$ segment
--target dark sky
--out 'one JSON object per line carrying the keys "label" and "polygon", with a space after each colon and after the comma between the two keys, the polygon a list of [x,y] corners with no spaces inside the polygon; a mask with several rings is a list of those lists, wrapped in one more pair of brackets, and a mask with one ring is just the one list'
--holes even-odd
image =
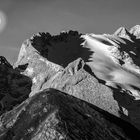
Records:
{"label": "dark sky", "polygon": [[[67,30],[71,29],[73,30],[77,30],[82,33],[94,33],[98,34],[103,33],[112,33],[121,26],[128,28],[128,29],[137,24],[140,24],[140,0],[0,0],[0,16],[1,20],[0,29],[0,55],[3,55],[12,63],[16,61],[19,50],[23,41],[31,36],[32,34],[43,31],[45,32],[49,32],[52,34],[56,34],[63,30]],[[2,27],[3,21],[3,13],[6,20],[6,25]]]}

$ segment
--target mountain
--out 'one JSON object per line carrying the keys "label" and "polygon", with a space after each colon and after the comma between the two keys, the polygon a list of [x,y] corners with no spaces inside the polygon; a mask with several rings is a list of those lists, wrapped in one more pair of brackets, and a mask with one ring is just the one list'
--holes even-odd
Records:
{"label": "mountain", "polygon": [[135,26],[130,29],[130,33],[134,35],[135,36],[137,36],[135,37],[139,39],[140,37],[140,25],[137,25]]}
{"label": "mountain", "polygon": [[123,27],[121,27],[112,35],[107,34],[97,35],[92,33],[90,34],[82,34],[75,31],[62,32],[58,35],[53,35],[44,32],[35,34],[29,39],[25,40],[22,45],[17,60],[13,66],[2,56],[0,58],[0,96],[1,94],[0,102],[1,108],[0,115],[0,139],[5,140],[13,140],[17,139],[30,140],[52,140],[57,139],[80,140],[93,140],[91,139],[104,140],[108,139],[113,140],[125,139],[128,140],[139,139],[140,121],[140,60],[139,39],[136,33],[139,28],[132,27],[129,31]]}
{"label": "mountain", "polygon": [[115,35],[122,38],[125,38],[129,40],[132,36],[129,31],[125,28],[123,27],[121,27],[117,30],[116,31],[114,34]]}

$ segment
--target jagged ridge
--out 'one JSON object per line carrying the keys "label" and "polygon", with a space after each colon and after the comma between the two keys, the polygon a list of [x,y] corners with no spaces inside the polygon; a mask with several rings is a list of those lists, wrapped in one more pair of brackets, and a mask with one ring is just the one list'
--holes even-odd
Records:
{"label": "jagged ridge", "polygon": [[[17,107],[12,107],[10,112],[2,112],[1,121],[1,133],[0,137],[3,139],[21,139],[19,138],[28,139],[39,139],[39,135],[44,139],[93,139],[94,137],[98,139],[134,139],[140,138],[135,136],[140,132],[129,124],[130,123],[139,129],[140,129],[139,90],[139,50],[139,46],[138,44],[139,40],[135,35],[124,28],[121,28],[112,35],[105,34],[101,35],[89,34],[84,35],[80,34],[76,31],[63,32],[58,35],[51,35],[48,33],[40,33],[35,35],[23,43],[19,55],[18,59],[14,66],[14,70],[11,66],[9,75],[13,80],[13,84],[7,85],[14,89],[15,92],[9,91],[5,94],[14,93],[22,94],[26,92],[26,97],[17,104]],[[4,59],[1,59],[1,67],[6,67],[8,70],[10,66]],[[26,81],[30,85],[29,90],[25,92],[26,87],[24,83]],[[119,81],[112,79],[120,78],[124,79]],[[19,92],[20,86],[21,84],[23,86],[21,92]],[[131,130],[135,130],[135,134],[131,134]],[[14,133],[18,130],[24,133]],[[24,76],[28,78],[25,81],[21,79],[24,79]],[[22,78],[19,80],[18,81],[18,76]],[[26,101],[22,101],[26,98],[28,98]],[[127,122],[122,121],[123,118]],[[33,122],[37,122],[35,126]],[[11,73],[16,73],[15,76]],[[68,116],[67,113],[72,114]],[[113,115],[117,116],[118,118],[114,117]],[[119,69],[118,73],[115,72]],[[1,102],[4,102],[2,98]],[[116,122],[122,122],[119,124]]]}

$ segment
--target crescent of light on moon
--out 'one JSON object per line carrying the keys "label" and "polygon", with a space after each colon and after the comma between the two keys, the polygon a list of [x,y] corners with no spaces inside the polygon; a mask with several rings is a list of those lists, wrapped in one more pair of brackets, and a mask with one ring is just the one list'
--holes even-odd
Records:
{"label": "crescent of light on moon", "polygon": [[4,12],[0,11],[0,33],[5,29],[6,25],[6,14],[5,16]]}

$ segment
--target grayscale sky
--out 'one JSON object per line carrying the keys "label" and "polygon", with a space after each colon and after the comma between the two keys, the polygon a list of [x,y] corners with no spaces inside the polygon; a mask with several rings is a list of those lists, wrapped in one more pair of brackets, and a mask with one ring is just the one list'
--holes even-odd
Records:
{"label": "grayscale sky", "polygon": [[44,31],[45,32],[49,32],[52,34],[56,34],[63,30],[67,30],[71,29],[73,30],[77,30],[82,33],[94,33],[98,34],[103,33],[112,33],[121,26],[128,28],[128,29],[137,24],[140,24],[140,0],[0,0],[0,55],[4,56],[12,63],[16,61],[18,54],[20,48],[23,41],[31,36],[35,33]]}

